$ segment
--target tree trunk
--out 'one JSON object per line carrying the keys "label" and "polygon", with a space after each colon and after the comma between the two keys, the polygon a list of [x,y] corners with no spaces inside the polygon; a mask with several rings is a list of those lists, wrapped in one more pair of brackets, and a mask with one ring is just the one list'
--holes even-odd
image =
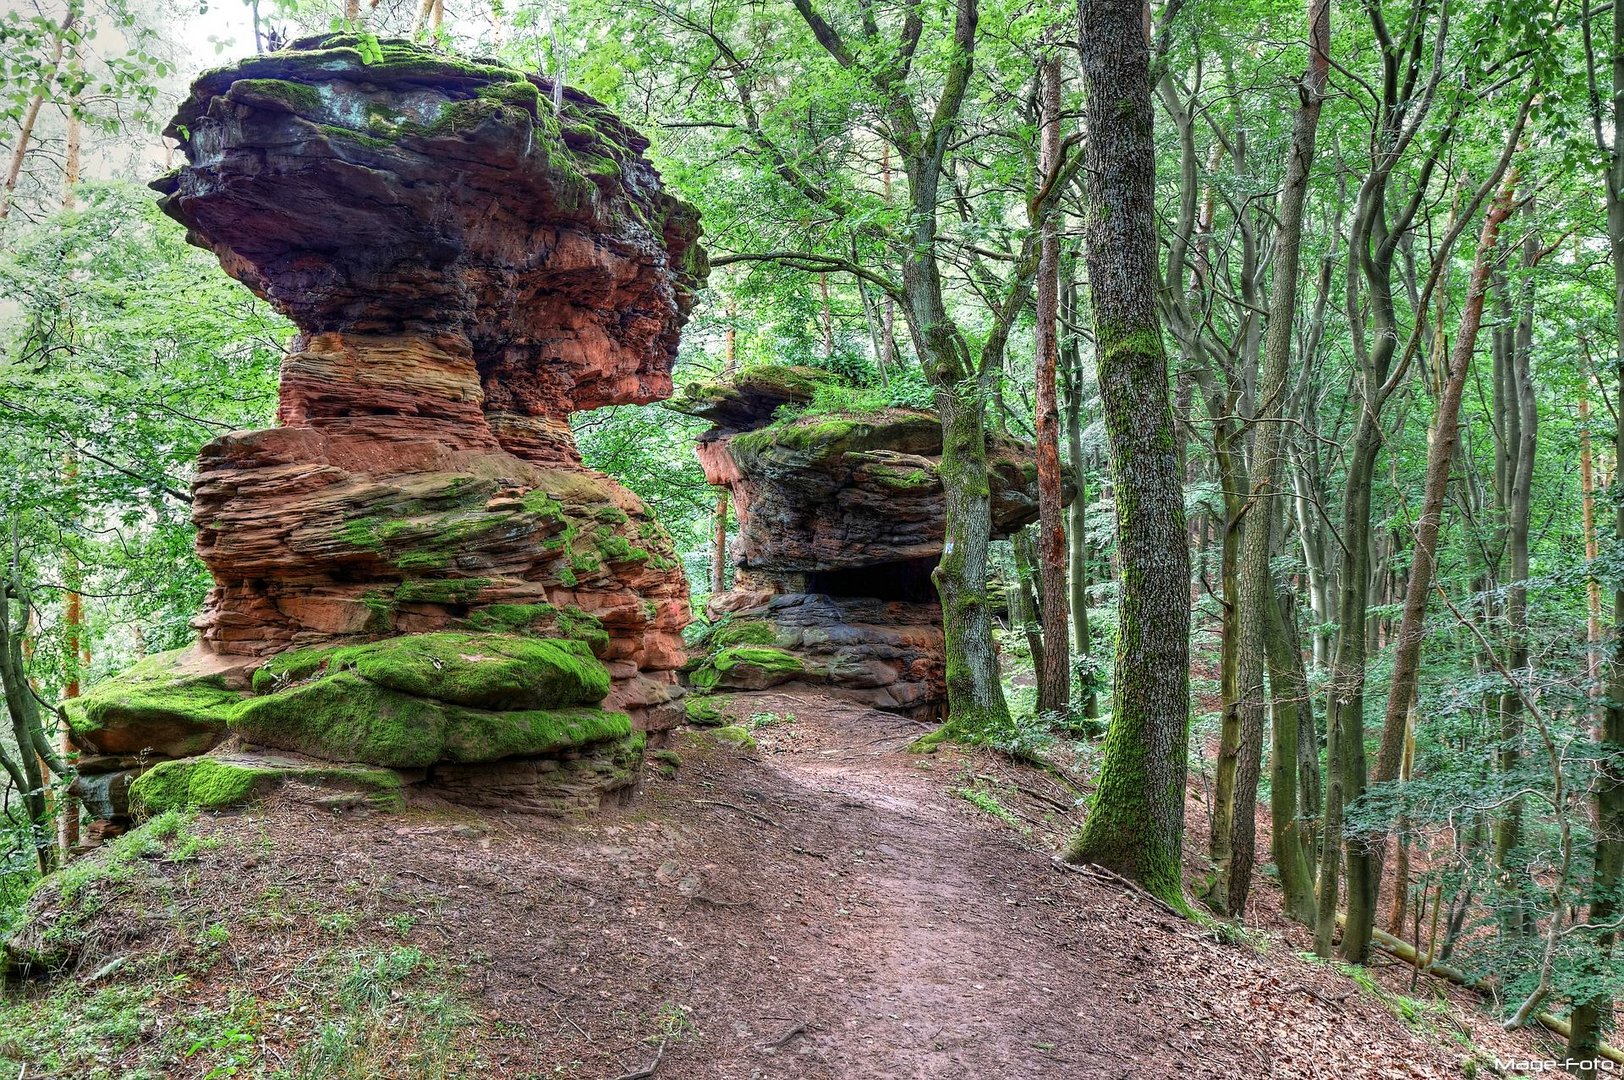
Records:
{"label": "tree trunk", "polygon": [[835,341],[831,299],[827,273],[819,274],[820,310],[820,323],[822,334],[823,359],[828,362],[834,357]]}
{"label": "tree trunk", "polygon": [[[1083,395],[1081,356],[1072,333],[1065,346],[1067,391],[1065,409],[1065,427],[1068,457],[1074,476],[1075,494],[1067,512],[1068,569],[1069,603],[1076,655],[1086,661],[1091,654],[1091,633],[1088,615],[1089,557],[1086,530],[1086,508],[1088,503],[1087,472],[1082,443]],[[1090,663],[1082,689],[1081,711],[1084,717],[1093,720],[1099,717],[1098,695]],[[1066,324],[1075,326],[1079,318],[1076,283],[1068,279],[1063,296]]]}
{"label": "tree trunk", "polygon": [[[1318,955],[1329,957],[1338,899],[1344,800],[1354,798],[1364,790],[1366,774],[1363,719],[1366,631],[1366,608],[1370,579],[1370,512],[1374,463],[1382,441],[1377,414],[1367,405],[1361,412],[1348,458],[1341,531],[1349,546],[1341,573],[1341,590],[1338,603],[1339,627],[1332,656],[1327,708],[1328,756],[1315,944]],[[1349,859],[1346,885],[1350,908],[1357,903],[1356,892],[1362,896],[1367,882]],[[1344,958],[1362,963],[1363,954],[1350,958],[1344,950]]]}
{"label": "tree trunk", "polygon": [[[1505,521],[1505,554],[1507,562],[1505,668],[1514,673],[1529,666],[1527,592],[1532,476],[1537,446],[1537,408],[1532,381],[1533,307],[1530,278],[1524,281],[1514,302],[1506,276],[1502,272],[1495,283],[1500,293],[1504,325],[1495,334],[1504,377],[1496,395],[1505,401],[1497,407],[1506,414]],[[1504,807],[1495,831],[1494,865],[1504,887],[1498,907],[1502,929],[1511,935],[1526,936],[1536,932],[1536,910],[1524,884],[1528,878],[1522,847],[1522,800],[1514,798]],[[1516,771],[1523,734],[1523,701],[1513,687],[1499,696],[1500,744],[1499,764],[1503,777]],[[1538,260],[1538,241],[1530,230],[1523,240],[1523,263],[1526,271]]]}
{"label": "tree trunk", "polygon": [[[1609,764],[1600,769],[1595,783],[1596,835],[1588,923],[1605,926],[1617,920],[1621,907],[1619,891],[1624,882],[1624,772],[1618,764],[1624,757],[1624,587],[1614,591],[1614,640],[1607,664],[1607,682],[1598,750]],[[1609,52],[1612,94],[1611,130],[1614,138],[1608,154],[1605,184],[1608,235],[1613,272],[1616,339],[1615,372],[1619,394],[1624,394],[1624,146],[1619,145],[1620,132],[1624,132],[1624,5],[1614,3]],[[1604,990],[1574,1004],[1566,1058],[1586,1063],[1598,1057],[1602,1031],[1612,1022],[1613,1002]],[[1618,482],[1624,471],[1624,424],[1618,424],[1615,438],[1614,502],[1616,539],[1624,543],[1624,499],[1619,499]],[[1611,967],[1619,932],[1614,928],[1597,933],[1590,974],[1600,975]],[[1586,43],[1588,52],[1591,40],[1587,8]]]}
{"label": "tree trunk", "polygon": [[[1059,448],[1059,410],[1057,389],[1059,289],[1059,209],[1051,208],[1040,220],[1040,249],[1036,287],[1036,394],[1035,423],[1039,526],[1037,553],[1039,611],[1042,622],[1043,651],[1037,674],[1037,709],[1040,714],[1067,713],[1070,707],[1070,677],[1066,547],[1063,488]],[[1039,159],[1039,177],[1050,176],[1058,167],[1060,154],[1061,68],[1059,57],[1050,57],[1040,67],[1042,126]]]}
{"label": "tree trunk", "polygon": [[[1592,564],[1600,557],[1595,515],[1595,469],[1589,429],[1589,398],[1582,395],[1578,403],[1580,447],[1580,467],[1582,510],[1582,528],[1586,562]],[[1591,698],[1599,696],[1601,632],[1601,584],[1593,575],[1587,578],[1587,643],[1586,662]]]}
{"label": "tree trunk", "polygon": [[725,488],[718,493],[713,516],[713,526],[711,550],[711,592],[713,597],[725,591],[726,584],[727,532],[729,505],[729,496]]}
{"label": "tree trunk", "polygon": [[1041,672],[1044,666],[1045,638],[1042,628],[1042,604],[1037,594],[1035,583],[1038,576],[1036,564],[1036,548],[1030,528],[1023,528],[1011,538],[1016,573],[1008,594],[1011,629],[1020,628],[1026,639],[1035,671]]}
{"label": "tree trunk", "polygon": [[1173,905],[1183,907],[1181,872],[1188,717],[1189,558],[1178,450],[1169,393],[1167,360],[1153,299],[1157,288],[1158,252],[1154,212],[1155,151],[1148,46],[1139,0],[1080,0],[1080,50],[1085,88],[1087,199],[1086,258],[1091,289],[1099,379],[1110,451],[1122,573],[1111,723],[1089,816],[1065,853],[1070,861],[1098,863],[1141,884]]}
{"label": "tree trunk", "polygon": [[942,602],[949,718],[942,731],[948,736],[975,742],[1011,727],[991,634],[991,618],[986,592],[988,550],[991,532],[991,497],[986,452],[985,405],[990,388],[984,376],[964,383],[937,386],[936,400],[943,432],[943,453],[939,470],[943,481],[945,529],[943,555],[932,575]]}
{"label": "tree trunk", "polygon": [[78,13],[78,2],[70,0],[67,11],[54,34],[50,59],[41,77],[39,88],[29,99],[20,123],[0,195],[0,221],[5,220],[9,214],[14,194],[19,183],[22,169],[37,120],[50,86],[61,66],[68,36],[72,32]]}
{"label": "tree trunk", "polygon": [[[23,642],[28,622],[29,606],[15,580],[0,576],[0,684],[18,752],[15,762],[0,747],[0,764],[18,791],[29,821],[39,869],[45,874],[57,865],[55,841],[48,827],[47,793],[49,785],[48,767],[65,776],[70,772],[56,753],[44,731],[28,682],[23,653]],[[11,621],[11,602],[14,597],[21,605],[21,614],[15,626]]]}
{"label": "tree trunk", "polygon": [[[1202,898],[1216,911],[1227,912],[1228,908],[1228,887],[1234,848],[1235,809],[1243,742],[1239,710],[1238,655],[1240,636],[1237,624],[1239,589],[1240,516],[1244,500],[1240,495],[1246,483],[1241,457],[1239,426],[1226,421],[1214,425],[1214,463],[1225,507],[1220,558],[1221,627],[1220,632],[1220,696],[1222,711],[1215,775],[1212,826],[1208,852],[1214,870]],[[1229,410],[1220,400],[1210,410],[1220,415]]]}
{"label": "tree trunk", "polygon": [[[1388,932],[1402,936],[1405,928],[1405,917],[1409,907],[1410,847],[1410,820],[1402,811],[1395,824],[1397,848],[1393,871],[1388,916]],[[1415,718],[1413,708],[1407,717],[1405,742],[1398,780],[1401,788],[1410,781],[1413,765],[1415,742]]]}
{"label": "tree trunk", "polygon": [[[1426,610],[1431,592],[1437,546],[1459,430],[1460,407],[1481,321],[1491,270],[1496,259],[1500,226],[1511,213],[1516,174],[1513,169],[1485,216],[1447,376],[1438,405],[1428,454],[1423,505],[1416,524],[1409,579],[1407,584],[1374,780],[1379,783],[1393,782],[1398,776],[1406,734],[1406,720],[1417,691]],[[1372,890],[1378,881],[1385,830],[1350,839],[1348,920],[1344,931],[1343,954],[1348,958],[1365,956],[1374,924],[1375,897],[1366,895],[1357,906],[1353,897],[1354,864],[1359,862]]]}
{"label": "tree trunk", "polygon": [[[1288,638],[1286,623],[1289,595],[1272,600],[1263,614],[1267,622],[1267,644],[1272,733],[1270,806],[1272,855],[1279,872],[1286,915],[1311,927],[1315,918],[1314,887],[1310,859],[1312,844],[1311,819],[1303,814],[1304,801],[1300,788],[1304,721],[1302,713],[1312,711],[1302,659],[1294,635]],[[1317,746],[1313,747],[1314,773],[1317,779]],[[1311,714],[1306,725],[1312,739]],[[1243,905],[1232,909],[1241,913]]]}
{"label": "tree trunk", "polygon": [[[1266,706],[1264,693],[1267,623],[1279,615],[1270,567],[1276,491],[1281,470],[1285,406],[1298,287],[1303,216],[1329,62],[1330,30],[1329,0],[1311,0],[1309,11],[1309,65],[1299,88],[1300,97],[1279,205],[1274,251],[1274,274],[1250,469],[1251,491],[1243,512],[1237,620],[1240,639],[1236,654],[1237,711],[1242,745],[1235,794],[1227,909],[1238,915],[1245,909],[1255,857],[1255,809]],[[1273,771],[1290,775],[1296,770],[1295,715],[1287,742],[1292,753]],[[1281,825],[1276,821],[1274,841],[1278,853],[1287,852],[1287,862],[1295,862],[1296,841],[1281,844]],[[1288,818],[1295,813],[1294,799],[1285,804]],[[1276,724],[1275,747],[1280,751],[1282,738]],[[1290,866],[1291,874],[1307,867]]]}

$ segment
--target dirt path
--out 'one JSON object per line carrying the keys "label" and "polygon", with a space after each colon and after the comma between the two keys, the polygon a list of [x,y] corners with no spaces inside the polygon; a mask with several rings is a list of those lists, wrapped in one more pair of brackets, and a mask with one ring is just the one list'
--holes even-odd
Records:
{"label": "dirt path", "polygon": [[[921,729],[891,717],[825,700],[764,693],[735,700],[734,713],[796,717],[758,730],[765,768],[801,828],[853,858],[839,878],[840,907],[828,926],[813,926],[818,955],[806,958],[829,975],[810,988],[806,1035],[792,1064],[757,1064],[737,1076],[1056,1079],[1076,1077],[1453,1075],[1461,1056],[1408,1030],[1380,1003],[1352,1000],[1347,981],[1287,954],[1266,960],[1247,946],[1227,946],[1111,886],[1066,874],[1051,864],[1043,841],[1067,833],[1077,820],[1003,785],[1007,802],[1037,827],[1020,834],[951,792],[1000,767],[990,760],[950,753],[924,758],[904,752]],[[1010,780],[1031,789],[1042,781],[1029,774]]]}
{"label": "dirt path", "polygon": [[[1032,909],[1045,898],[1025,895],[1023,875],[1012,875],[1000,851],[987,851],[981,829],[942,829],[943,821],[954,817],[935,778],[897,756],[919,732],[913,726],[838,707],[804,719],[795,733],[768,731],[761,738],[769,766],[789,785],[817,792],[840,808],[842,843],[858,855],[846,883],[861,915],[842,924],[829,945],[852,959],[840,993],[829,995],[827,1021],[810,1039],[811,1056],[840,1076],[943,1077],[948,1076],[1053,1077],[1061,1066],[1115,1065],[1124,1059],[1107,1045],[1082,1046],[1066,988],[1087,981],[1076,956],[1034,936],[1054,932]],[[809,713],[804,702],[766,698],[755,706],[800,717]]]}
{"label": "dirt path", "polygon": [[[1045,774],[954,749],[923,757],[902,752],[920,729],[890,716],[823,699],[770,693],[734,696],[730,710],[754,726],[759,749],[744,750],[700,734],[681,735],[664,759],[655,754],[627,805],[579,821],[493,816],[423,800],[405,815],[339,816],[289,797],[241,814],[201,818],[185,861],[158,860],[107,883],[94,913],[66,916],[84,945],[74,977],[88,980],[116,957],[157,979],[142,1011],[166,1017],[242,1008],[263,1016],[251,1061],[294,1061],[334,1018],[330,999],[295,993],[382,951],[416,948],[456,981],[469,1009],[439,1075],[537,1080],[611,1080],[637,1075],[659,1055],[651,1080],[1088,1080],[1095,1078],[1431,1077],[1465,1075],[1465,1058],[1543,1056],[1526,1036],[1503,1036],[1488,1019],[1443,1000],[1403,1022],[1390,1005],[1327,966],[1299,958],[1300,941],[1260,935],[1227,943],[1109,883],[1055,868],[1049,854],[1078,823],[1073,794]],[[177,1078],[202,1077],[226,1059],[160,1057],[161,1040],[145,1037],[123,1047],[88,1046],[57,1075],[79,1077],[136,1070]],[[373,1046],[356,1075],[414,1077],[410,1018]],[[961,796],[972,787],[997,799],[1008,821]]]}

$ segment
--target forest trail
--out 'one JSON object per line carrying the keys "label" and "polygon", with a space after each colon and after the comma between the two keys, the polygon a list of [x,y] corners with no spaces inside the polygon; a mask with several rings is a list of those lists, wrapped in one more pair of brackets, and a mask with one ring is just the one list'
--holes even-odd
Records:
{"label": "forest trail", "polygon": [[[76,992],[110,994],[157,1023],[78,1031],[59,1076],[123,1075],[141,1068],[166,1077],[200,1077],[229,1064],[246,1077],[305,1062],[304,1075],[338,1075],[308,1064],[337,1027],[350,1076],[613,1080],[1024,1080],[1201,1077],[1436,1077],[1481,1074],[1494,1056],[1538,1056],[1531,1035],[1506,1036],[1487,1018],[1390,969],[1378,978],[1427,1001],[1406,1007],[1298,954],[1303,942],[1255,911],[1268,931],[1226,941],[1110,882],[1056,868],[1049,854],[1078,823],[1074,794],[1041,771],[949,747],[926,757],[905,752],[921,727],[818,695],[732,694],[726,709],[754,731],[756,749],[698,732],[678,732],[625,805],[569,822],[483,813],[419,797],[404,815],[340,812],[291,790],[242,814],[201,815],[162,857],[122,858],[73,905],[39,897],[33,934],[57,930],[74,942]],[[384,968],[400,967],[399,985],[359,1011],[344,998],[358,972]],[[217,1031],[226,1014],[251,1016],[248,1042],[200,1044],[190,1030]]]}
{"label": "forest trail", "polygon": [[1058,882],[1009,863],[1006,850],[987,850],[983,829],[944,828],[955,816],[926,759],[906,757],[905,749],[923,730],[897,718],[829,701],[763,694],[749,698],[754,712],[796,717],[795,723],[758,729],[768,767],[787,788],[799,787],[834,812],[818,824],[833,831],[855,858],[844,883],[858,917],[837,922],[827,943],[846,975],[836,977],[828,1001],[819,1002],[820,1024],[808,1034],[808,1057],[837,1076],[1038,1078],[1082,1074],[1116,1075],[1135,1050],[1120,1024],[1098,1027],[1071,991],[1089,981],[1076,951],[1055,948]]}
{"label": "forest trail", "polygon": [[[839,875],[840,917],[825,925],[789,923],[780,950],[803,947],[809,930],[823,971],[797,1006],[808,1010],[791,1063],[764,1062],[736,1075],[756,1078],[809,1076],[1045,1080],[1076,1077],[1457,1075],[1463,1055],[1404,1026],[1386,1006],[1360,996],[1351,981],[1292,955],[1278,942],[1267,959],[1246,946],[1222,945],[1200,930],[1105,881],[1074,875],[1054,865],[1045,847],[1067,835],[1079,818],[1066,789],[1041,773],[954,751],[923,758],[906,750],[924,729],[893,716],[822,697],[767,693],[735,695],[729,710],[740,720],[755,717],[763,767],[774,780],[802,835],[820,834],[828,848],[851,855],[850,869]],[[1021,825],[1018,832],[961,797],[966,787],[996,793]]]}

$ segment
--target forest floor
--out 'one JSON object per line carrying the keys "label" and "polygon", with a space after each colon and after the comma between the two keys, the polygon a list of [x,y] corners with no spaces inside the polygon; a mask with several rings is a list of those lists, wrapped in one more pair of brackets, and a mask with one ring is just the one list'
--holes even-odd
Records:
{"label": "forest floor", "polygon": [[729,707],[760,744],[741,747],[699,732],[681,734],[627,803],[586,820],[501,819],[428,803],[401,815],[339,814],[287,796],[242,814],[206,816],[82,861],[72,882],[37,901],[33,928],[73,948],[74,970],[0,1006],[0,1058],[29,1076],[562,1077],[598,1080],[861,1080],[893,1078],[1421,1077],[1495,1075],[1495,1059],[1552,1057],[1558,1047],[1533,1032],[1506,1034],[1463,993],[1392,964],[1356,981],[1344,969],[1303,957],[1307,938],[1280,918],[1273,884],[1261,882],[1251,930],[1217,931],[1172,915],[1110,880],[1056,867],[1050,855],[1078,823],[1077,793],[1050,773],[951,748],[923,757],[904,750],[922,729],[893,717],[818,697],[734,695]]}

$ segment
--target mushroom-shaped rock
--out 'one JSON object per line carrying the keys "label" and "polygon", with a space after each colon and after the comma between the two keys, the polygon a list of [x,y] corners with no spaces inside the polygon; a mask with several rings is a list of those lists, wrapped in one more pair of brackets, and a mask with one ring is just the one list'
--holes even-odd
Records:
{"label": "mushroom-shaped rock", "polygon": [[[630,491],[582,465],[567,421],[571,411],[668,397],[679,334],[706,273],[696,212],[664,190],[641,138],[592,98],[492,61],[462,59],[403,41],[342,34],[307,40],[199,77],[169,128],[187,161],[155,184],[163,208],[232,275],[294,320],[299,332],[283,364],[278,427],[217,438],[202,450],[193,501],[199,552],[214,577],[195,649],[153,671],[99,687],[75,731],[114,768],[136,742],[160,756],[195,753],[226,737],[324,760],[413,769],[454,764],[462,792],[501,761],[504,798],[533,809],[583,805],[634,776],[643,734],[678,722],[688,591],[669,538]],[[224,665],[235,681],[192,678]],[[545,785],[568,779],[567,797]]]}

